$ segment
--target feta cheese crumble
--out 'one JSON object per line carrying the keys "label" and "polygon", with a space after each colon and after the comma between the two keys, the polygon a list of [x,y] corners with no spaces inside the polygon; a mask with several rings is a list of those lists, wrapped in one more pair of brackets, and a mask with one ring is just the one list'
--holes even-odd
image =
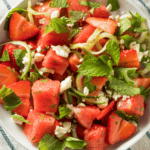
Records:
{"label": "feta cheese crumble", "polygon": [[37,62],[39,62],[43,60],[45,56],[45,55],[40,53],[36,53],[34,57],[34,60]]}
{"label": "feta cheese crumble", "polygon": [[41,2],[36,2],[36,5],[43,6],[43,3]]}
{"label": "feta cheese crumble", "polygon": [[63,135],[67,134],[65,133],[70,133],[71,131],[71,122],[64,122],[62,125],[62,127],[58,126],[56,126],[55,133],[55,135],[59,138],[63,137]]}
{"label": "feta cheese crumble", "polygon": [[110,4],[106,7],[107,11],[111,11],[112,9],[112,5]]}
{"label": "feta cheese crumble", "polygon": [[80,103],[76,106],[79,107],[84,107],[87,106],[83,103]]}
{"label": "feta cheese crumble", "polygon": [[39,23],[41,24],[45,24],[44,23],[46,19],[47,18],[42,18],[44,19],[39,19]]}
{"label": "feta cheese crumble", "polygon": [[41,52],[42,48],[41,50],[41,46],[40,45],[37,49],[37,52]]}
{"label": "feta cheese crumble", "polygon": [[22,125],[23,123],[24,122],[17,118],[10,118],[14,121],[13,122],[19,125]]}
{"label": "feta cheese crumble", "polygon": [[71,111],[71,113],[67,116],[72,117],[74,113],[73,109],[73,105],[71,104],[66,104],[66,107],[70,109]]}
{"label": "feta cheese crumble", "polygon": [[84,87],[83,92],[84,95],[89,95],[89,89],[86,87]]}
{"label": "feta cheese crumble", "polygon": [[54,51],[55,51],[57,55],[67,58],[68,58],[70,52],[71,52],[69,48],[65,45],[61,46],[60,45],[56,46],[51,46]]}
{"label": "feta cheese crumble", "polygon": [[123,96],[122,95],[116,92],[114,92],[112,96],[112,97],[115,101],[119,100],[117,99]]}
{"label": "feta cheese crumble", "polygon": [[56,10],[57,11],[53,11],[51,15],[51,19],[54,18],[59,17],[60,16],[60,12]]}
{"label": "feta cheese crumble", "polygon": [[49,69],[44,67],[39,69],[39,73],[42,75],[45,73],[49,73],[54,74],[56,72],[52,69]]}
{"label": "feta cheese crumble", "polygon": [[71,88],[72,80],[72,76],[68,76],[66,79],[61,82],[60,92],[61,94],[66,90],[70,88]]}

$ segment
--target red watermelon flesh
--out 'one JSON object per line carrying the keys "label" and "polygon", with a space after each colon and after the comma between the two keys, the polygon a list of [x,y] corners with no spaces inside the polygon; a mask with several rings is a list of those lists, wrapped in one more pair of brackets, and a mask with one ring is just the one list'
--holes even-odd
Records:
{"label": "red watermelon flesh", "polygon": [[38,80],[35,82],[34,83],[32,87],[32,91],[34,107],[35,110],[41,112],[54,112],[54,114],[57,110],[59,102],[59,96],[60,86],[60,82],[58,81],[53,81],[49,79],[44,79],[46,80]]}
{"label": "red watermelon flesh", "polygon": [[138,78],[133,80],[137,83],[137,87],[143,86],[145,88],[149,88],[150,84],[150,78]]}
{"label": "red watermelon flesh", "polygon": [[28,141],[33,143],[35,142],[39,142],[43,137],[46,133],[48,133],[52,135],[53,135],[54,131],[55,119],[53,116],[44,114],[45,113],[40,113],[34,110],[32,111],[30,111],[30,112],[27,119],[31,124],[32,125],[26,124],[25,123],[24,132],[26,134]]}

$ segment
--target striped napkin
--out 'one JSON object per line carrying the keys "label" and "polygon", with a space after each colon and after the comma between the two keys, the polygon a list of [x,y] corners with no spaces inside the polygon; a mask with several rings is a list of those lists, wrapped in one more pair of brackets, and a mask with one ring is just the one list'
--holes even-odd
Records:
{"label": "striped napkin", "polygon": [[[0,150],[28,150],[22,146],[18,143],[5,132],[2,128],[1,126],[0,129]],[[127,149],[129,150],[150,150],[150,129],[140,141],[130,148]],[[0,19],[2,19],[2,18],[8,10],[10,10],[16,3],[20,1],[21,0],[0,0]],[[134,5],[138,5],[146,15],[150,17],[150,0],[131,0],[136,4]]]}

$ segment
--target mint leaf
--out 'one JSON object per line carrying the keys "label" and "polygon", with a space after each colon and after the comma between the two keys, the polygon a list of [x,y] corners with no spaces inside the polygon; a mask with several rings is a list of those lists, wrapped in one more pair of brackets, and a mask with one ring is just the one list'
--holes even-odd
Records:
{"label": "mint leaf", "polygon": [[140,88],[141,92],[141,96],[142,94],[146,100],[149,96],[150,88],[150,87],[147,89],[142,86]]}
{"label": "mint leaf", "polygon": [[65,33],[69,32],[69,30],[67,26],[66,20],[63,18],[59,18],[55,17],[57,18],[53,18],[50,20],[50,24],[46,26],[45,30],[45,34],[46,34],[54,30],[55,32],[59,34],[60,33]]}
{"label": "mint leaf", "polygon": [[131,23],[131,22],[129,18],[125,18],[121,20],[120,23],[120,27],[119,31],[120,35],[121,35],[130,28],[132,24]]}
{"label": "mint leaf", "polygon": [[113,89],[117,92],[123,95],[128,95],[132,96],[140,94],[140,89],[138,88],[134,88],[134,87],[129,85],[123,81],[116,78],[112,76],[109,76],[108,78],[110,87]]}
{"label": "mint leaf", "polygon": [[85,6],[87,6],[91,8],[99,8],[102,4],[103,3],[99,3],[88,1],[78,1],[79,4]]}
{"label": "mint leaf", "polygon": [[134,122],[138,123],[138,119],[135,115],[133,116],[127,114],[123,111],[116,110],[118,111],[114,112],[119,116],[125,120],[130,121],[136,121]]}
{"label": "mint leaf", "polygon": [[113,40],[111,41],[109,41],[106,46],[106,48],[108,52],[117,66],[118,66],[118,65],[120,58],[120,50],[118,44]]}
{"label": "mint leaf", "polygon": [[134,86],[134,82],[132,78],[130,78],[136,74],[136,72],[137,68],[125,68],[117,67],[115,68],[114,69],[114,75],[117,79],[122,80],[124,80],[127,84],[128,82],[128,85]]}
{"label": "mint leaf", "polygon": [[0,98],[2,98],[4,105],[7,111],[13,110],[17,107],[22,104],[22,103],[18,96],[14,93],[12,89],[9,88],[9,89],[6,88],[4,84],[3,86],[0,90]]}
{"label": "mint leaf", "polygon": [[60,8],[64,8],[68,7],[68,5],[67,0],[52,0],[49,5],[49,7],[55,7]]}
{"label": "mint leaf", "polygon": [[108,0],[107,3],[107,7],[110,3],[112,6],[112,10],[110,11],[115,11],[119,9],[120,7],[118,0]]}
{"label": "mint leaf", "polygon": [[83,75],[92,76],[90,77],[99,76],[105,76],[109,75],[112,71],[112,68],[110,66],[111,60],[107,58],[105,60],[103,56],[102,56],[98,58],[95,57],[91,58],[90,58],[85,61],[83,61],[83,62],[80,66],[78,70],[79,73]]}
{"label": "mint leaf", "polygon": [[10,61],[9,54],[8,55],[8,50],[6,49],[3,53],[2,58],[1,56],[0,61]]}
{"label": "mint leaf", "polygon": [[87,87],[89,89],[89,93],[91,93],[96,90],[96,85],[94,85],[91,83],[92,77],[85,76],[84,81],[83,87]]}
{"label": "mint leaf", "polygon": [[146,31],[150,31],[148,29],[140,28],[131,28],[127,30],[130,31],[133,33],[141,33]]}
{"label": "mint leaf", "polygon": [[9,116],[15,119],[19,119],[19,120],[28,124],[31,125],[31,123],[23,117],[19,115],[15,114]]}
{"label": "mint leaf", "polygon": [[128,49],[129,48],[129,44],[134,41],[136,40],[131,36],[127,34],[120,37],[120,38],[124,40],[124,46]]}
{"label": "mint leaf", "polygon": [[74,36],[80,32],[79,28],[73,28],[70,32],[69,34],[70,36],[68,40],[71,40]]}
{"label": "mint leaf", "polygon": [[25,51],[27,50],[19,49],[14,49],[14,55],[16,62],[19,67],[24,67],[24,64],[22,63],[23,59],[25,56],[27,52]]}
{"label": "mint leaf", "polygon": [[87,13],[79,11],[73,11],[73,10],[69,12],[70,19],[74,20],[76,22],[81,19],[85,17],[86,15],[87,17]]}
{"label": "mint leaf", "polygon": [[113,64],[112,61],[108,55],[100,55],[99,57],[103,62],[104,63],[109,66],[109,67],[111,70],[109,71],[112,71],[112,68]]}
{"label": "mint leaf", "polygon": [[71,112],[71,110],[69,108],[60,106],[59,109],[59,116],[56,116],[56,117],[58,120],[68,116]]}
{"label": "mint leaf", "polygon": [[11,10],[8,14],[6,18],[6,21],[4,26],[4,30],[7,30],[8,32],[9,28],[10,20],[14,12],[19,12],[17,13],[21,14],[25,11],[27,11],[27,10],[20,8],[15,8]]}
{"label": "mint leaf", "polygon": [[31,83],[32,86],[33,84],[37,79],[38,81],[39,75],[35,72],[31,72],[30,75],[29,80]]}

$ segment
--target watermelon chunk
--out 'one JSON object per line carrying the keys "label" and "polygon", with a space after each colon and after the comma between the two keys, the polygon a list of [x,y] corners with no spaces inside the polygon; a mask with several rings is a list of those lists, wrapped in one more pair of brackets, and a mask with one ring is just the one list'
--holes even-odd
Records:
{"label": "watermelon chunk", "polygon": [[94,106],[86,106],[84,107],[74,107],[73,110],[75,114],[75,117],[80,124],[84,127],[86,128],[90,128],[91,127],[94,120],[100,113],[100,111],[98,107]]}
{"label": "watermelon chunk", "polygon": [[122,101],[122,99],[118,101],[117,106],[117,110],[122,110],[126,113],[130,115],[142,116],[144,113],[144,97],[141,95],[135,95],[135,96],[125,99],[127,100]]}
{"label": "watermelon chunk", "polygon": [[86,150],[106,150],[109,146],[109,145],[106,140],[106,127],[100,126],[102,125],[94,124],[90,129],[86,129],[84,133],[85,133],[85,137],[84,138],[85,142],[87,142]]}
{"label": "watermelon chunk", "polygon": [[133,80],[137,83],[137,87],[143,86],[144,88],[148,88],[150,85],[150,78],[138,78]]}
{"label": "watermelon chunk", "polygon": [[34,110],[32,112],[31,110],[27,118],[27,119],[31,124],[32,125],[26,124],[25,123],[24,132],[26,134],[28,141],[33,143],[35,142],[39,142],[43,137],[46,133],[48,133],[52,135],[53,135],[54,131],[55,119],[53,116],[44,114],[45,113],[40,113]]}
{"label": "watermelon chunk", "polygon": [[34,83],[32,87],[32,92],[34,107],[35,110],[41,112],[54,112],[54,114],[57,110],[59,102],[59,96],[60,86],[60,82],[58,81],[53,81],[49,79],[45,79],[47,80],[38,80],[35,82]]}
{"label": "watermelon chunk", "polygon": [[60,56],[57,55],[56,52],[51,49],[50,49],[46,55],[43,61],[42,65],[46,68],[52,69],[56,71],[54,72],[60,75],[63,75],[69,65],[69,62],[67,58]]}
{"label": "watermelon chunk", "polygon": [[22,104],[15,108],[13,111],[14,112],[19,115],[24,116],[22,117],[27,117],[29,112],[30,106],[30,99],[31,83],[28,81],[21,81],[17,82],[8,86],[7,87],[7,88],[11,88],[14,92],[20,99],[22,102]]}

